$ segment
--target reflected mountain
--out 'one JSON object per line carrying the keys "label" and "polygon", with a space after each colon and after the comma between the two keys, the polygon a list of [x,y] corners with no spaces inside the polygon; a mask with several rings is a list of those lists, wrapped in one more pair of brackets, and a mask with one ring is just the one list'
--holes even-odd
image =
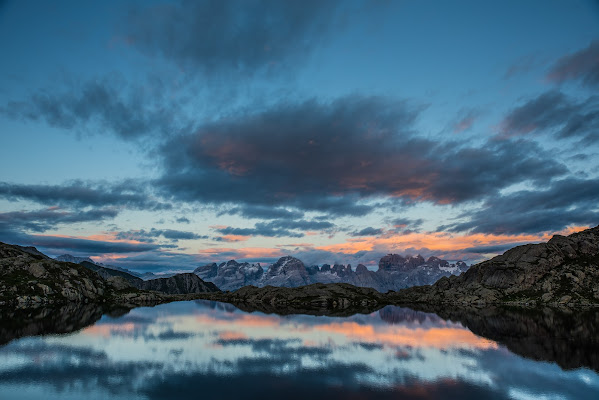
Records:
{"label": "reflected mountain", "polygon": [[21,337],[52,334],[70,333],[81,329],[94,323],[100,319],[104,313],[103,307],[93,304],[82,304],[75,303],[57,307],[43,307],[32,309],[12,309],[0,308],[0,345],[3,345],[13,340]]}
{"label": "reflected mountain", "polygon": [[599,309],[583,309],[571,310],[566,308],[560,309],[545,308],[540,310],[533,309],[493,307],[479,308],[455,308],[423,306],[417,306],[420,310],[437,314],[440,318],[460,323],[476,334],[505,345],[512,352],[534,360],[555,362],[561,367],[567,369],[587,367],[599,372]]}

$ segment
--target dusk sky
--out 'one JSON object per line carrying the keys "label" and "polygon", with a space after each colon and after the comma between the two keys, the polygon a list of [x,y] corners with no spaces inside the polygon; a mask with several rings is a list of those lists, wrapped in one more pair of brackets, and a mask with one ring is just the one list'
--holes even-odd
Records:
{"label": "dusk sky", "polygon": [[50,256],[68,253],[139,271],[183,271],[202,264],[233,259],[268,263],[290,253],[309,265],[338,262],[374,266],[383,254],[437,256],[450,260],[481,261],[519,244],[539,241],[599,224],[599,2],[576,0],[502,1],[284,0],[149,1],[0,1],[0,242],[34,246]]}

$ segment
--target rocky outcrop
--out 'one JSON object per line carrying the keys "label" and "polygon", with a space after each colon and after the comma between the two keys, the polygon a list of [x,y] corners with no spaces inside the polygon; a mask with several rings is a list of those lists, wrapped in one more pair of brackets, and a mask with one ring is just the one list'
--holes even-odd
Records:
{"label": "rocky outcrop", "polygon": [[56,302],[79,301],[101,301],[110,295],[111,287],[97,274],[77,264],[58,262],[31,251],[24,251],[19,247],[0,243],[0,304],[13,304],[18,307],[24,307],[34,304],[50,304]]}
{"label": "rocky outcrop", "polygon": [[518,246],[501,255],[471,267],[468,271],[459,276],[441,279],[433,285],[406,289],[392,296],[394,302],[414,303],[418,302],[431,303],[478,303],[482,304],[503,303],[563,305],[590,305],[599,304],[599,226],[567,236],[556,235],[546,243]]}
{"label": "rocky outcrop", "polygon": [[156,291],[168,294],[182,294],[207,293],[220,292],[219,288],[210,282],[205,282],[196,275],[192,273],[185,273],[183,274],[177,274],[168,278],[162,278],[145,281],[143,281],[140,289]]}

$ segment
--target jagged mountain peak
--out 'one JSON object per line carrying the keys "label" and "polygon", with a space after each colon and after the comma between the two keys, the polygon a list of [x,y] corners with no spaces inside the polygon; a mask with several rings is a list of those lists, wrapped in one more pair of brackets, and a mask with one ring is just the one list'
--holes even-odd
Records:
{"label": "jagged mountain peak", "polygon": [[332,266],[328,264],[324,264],[320,267],[316,265],[306,267],[300,259],[289,255],[280,258],[264,270],[260,264],[241,263],[231,260],[218,266],[210,264],[196,268],[194,272],[201,278],[214,283],[223,290],[236,290],[247,285],[260,286],[284,286],[289,287],[298,286],[314,283],[349,283],[357,286],[374,288],[382,292],[390,290],[398,290],[409,286],[433,283],[441,277],[463,272],[467,267],[451,265],[446,261],[436,257],[428,258],[431,262],[427,263],[421,255],[406,257],[395,254],[389,254],[380,259],[379,271],[370,271],[364,264],[359,264],[353,272],[351,265],[336,263]]}

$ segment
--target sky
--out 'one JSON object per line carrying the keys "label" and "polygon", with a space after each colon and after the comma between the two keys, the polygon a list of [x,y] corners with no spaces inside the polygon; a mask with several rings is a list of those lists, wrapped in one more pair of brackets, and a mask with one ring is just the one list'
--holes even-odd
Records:
{"label": "sky", "polygon": [[361,263],[374,267],[382,255],[392,253],[478,262],[523,243],[545,241],[555,234],[566,234],[599,224],[599,1],[504,1],[328,0],[110,1],[3,1],[0,9],[0,241],[33,246],[52,256],[67,253],[138,271],[184,271],[205,263],[235,260],[269,263],[289,253],[308,264]]}

